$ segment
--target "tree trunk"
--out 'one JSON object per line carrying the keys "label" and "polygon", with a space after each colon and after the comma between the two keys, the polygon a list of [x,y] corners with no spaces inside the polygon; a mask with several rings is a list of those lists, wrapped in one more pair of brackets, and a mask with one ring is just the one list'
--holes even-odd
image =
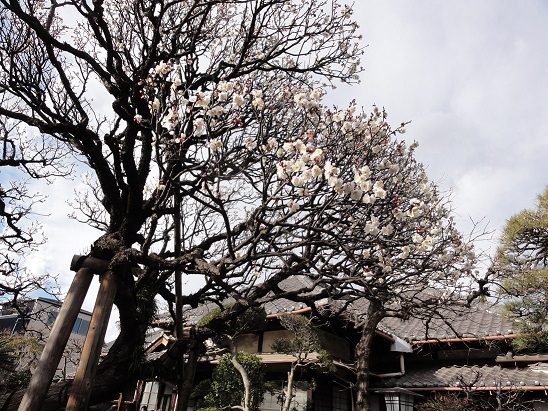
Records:
{"label": "tree trunk", "polygon": [[371,346],[377,325],[383,317],[382,311],[371,302],[368,309],[367,317],[362,326],[362,333],[359,341],[356,347],[356,356],[357,360],[356,371],[356,398],[355,411],[369,411],[371,408],[369,394],[369,380],[370,362]]}
{"label": "tree trunk", "polygon": [[[292,362],[290,370],[288,373],[288,379],[286,396],[285,397],[283,406],[282,411],[289,411],[293,397],[294,374],[297,366],[297,364]],[[282,387],[282,392],[283,390],[283,385]]]}
{"label": "tree trunk", "polygon": [[177,403],[180,410],[187,411],[190,396],[194,383],[194,378],[200,353],[201,343],[196,339],[194,329],[191,329],[190,334],[189,349],[188,360],[185,367],[184,380],[181,382],[182,386],[182,390],[177,390],[183,393],[178,395]]}
{"label": "tree trunk", "polygon": [[233,365],[240,374],[244,385],[244,396],[242,404],[242,411],[249,411],[250,409],[251,389],[251,385],[248,374],[244,367],[238,362],[237,357],[237,352],[235,348],[231,349],[232,355],[231,361]]}

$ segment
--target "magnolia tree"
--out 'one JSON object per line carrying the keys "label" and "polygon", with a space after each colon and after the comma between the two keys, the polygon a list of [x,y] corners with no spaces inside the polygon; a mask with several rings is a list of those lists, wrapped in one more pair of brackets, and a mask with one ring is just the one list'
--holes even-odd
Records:
{"label": "magnolia tree", "polygon": [[[404,126],[391,129],[383,109],[364,114],[355,103],[341,109],[326,107],[324,92],[333,80],[353,81],[360,70],[357,26],[351,19],[352,9],[327,0],[289,1],[274,0],[186,1],[168,2],[140,0],[46,3],[36,0],[23,2],[0,0],[1,114],[64,145],[88,166],[87,189],[74,200],[75,218],[101,231],[89,254],[107,260],[118,281],[116,302],[120,313],[120,335],[99,368],[93,388],[92,402],[114,396],[128,379],[133,350],[142,344],[155,299],[195,305],[232,296],[237,303],[208,324],[208,330],[218,332],[229,315],[237,314],[250,305],[264,303],[275,294],[314,305],[314,298],[331,296],[348,304],[357,299],[369,301],[358,365],[358,409],[366,409],[368,357],[371,336],[378,321],[386,315],[407,316],[416,308],[446,303],[472,265],[473,255],[454,229],[445,200],[439,196],[412,155],[416,146],[397,139]],[[308,275],[313,281],[309,289],[285,291],[277,284],[294,274]],[[196,283],[193,293],[181,293],[179,274]],[[419,295],[425,288],[446,289],[446,294],[432,298]],[[315,285],[323,285],[322,293],[310,293]]]}

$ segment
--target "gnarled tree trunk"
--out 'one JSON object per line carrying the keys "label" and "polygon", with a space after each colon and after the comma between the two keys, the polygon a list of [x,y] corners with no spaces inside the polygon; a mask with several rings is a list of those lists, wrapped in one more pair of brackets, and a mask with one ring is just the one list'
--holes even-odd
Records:
{"label": "gnarled tree trunk", "polygon": [[355,411],[369,411],[371,408],[369,394],[369,379],[371,346],[375,333],[376,328],[381,319],[383,318],[384,314],[380,307],[374,301],[369,304],[367,316],[362,325],[362,333],[359,341],[356,347],[356,398]]}

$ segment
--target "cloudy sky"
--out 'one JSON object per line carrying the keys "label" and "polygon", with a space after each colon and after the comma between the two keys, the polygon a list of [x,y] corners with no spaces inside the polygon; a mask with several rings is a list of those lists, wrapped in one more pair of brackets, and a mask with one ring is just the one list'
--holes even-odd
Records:
{"label": "cloudy sky", "polygon": [[344,91],[345,96],[350,95],[365,107],[375,104],[385,107],[392,122],[411,121],[405,137],[420,142],[417,158],[426,165],[429,177],[453,193],[453,203],[461,230],[465,232],[472,228],[470,221],[482,221],[498,234],[506,219],[520,210],[534,206],[536,197],[548,182],[548,2],[530,0],[434,1],[358,0],[355,6],[355,18],[359,23],[367,46],[363,63],[365,69],[361,85]]}
{"label": "cloudy sky", "polygon": [[[415,0],[357,0],[354,15],[361,27],[366,47],[363,62],[365,68],[360,85],[349,88],[339,88],[329,95],[331,103],[343,104],[355,97],[358,104],[369,110],[373,104],[385,107],[393,124],[411,120],[405,137],[420,142],[417,156],[425,165],[430,178],[437,182],[443,190],[451,190],[454,206],[461,230],[466,232],[472,228],[470,221],[481,221],[497,234],[508,217],[522,209],[534,206],[535,198],[548,182],[548,3],[544,0],[487,0],[477,1],[449,0],[437,1]],[[67,289],[72,276],[68,269],[72,255],[85,252],[97,234],[76,223],[66,223],[67,210],[59,199],[52,215],[46,221],[46,228],[50,242],[35,256],[33,268],[61,274],[62,285]],[[54,186],[47,188],[51,193],[71,188],[71,182],[57,181]],[[85,308],[92,310],[97,286],[96,281],[85,303]],[[111,325],[107,339],[116,337],[115,325]],[[482,247],[488,247],[494,242],[485,242]]]}

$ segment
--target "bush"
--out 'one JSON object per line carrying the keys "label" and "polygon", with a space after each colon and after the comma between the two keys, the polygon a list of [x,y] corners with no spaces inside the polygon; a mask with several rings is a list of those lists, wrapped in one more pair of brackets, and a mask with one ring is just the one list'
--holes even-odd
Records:
{"label": "bush", "polygon": [[459,397],[456,395],[450,395],[436,394],[434,398],[430,398],[423,402],[416,405],[416,411],[473,411],[477,408],[470,404],[469,400],[466,398]]}

